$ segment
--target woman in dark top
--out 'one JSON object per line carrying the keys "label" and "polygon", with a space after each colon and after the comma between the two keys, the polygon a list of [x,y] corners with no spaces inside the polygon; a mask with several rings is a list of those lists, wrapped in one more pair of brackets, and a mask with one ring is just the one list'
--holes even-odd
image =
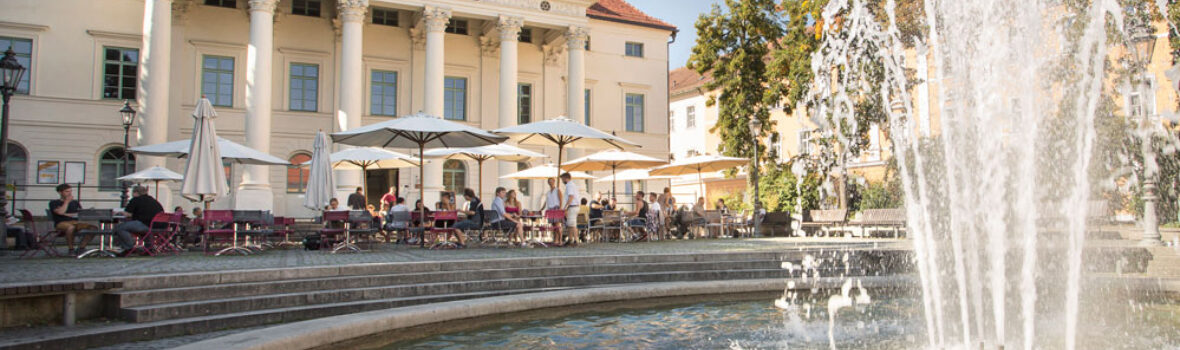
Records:
{"label": "woman in dark top", "polygon": [[431,213],[430,209],[425,207],[421,199],[418,199],[415,203],[415,207],[411,215],[415,218],[412,223],[413,226],[418,227],[423,226],[421,218],[417,217],[418,213],[424,212],[427,216]]}

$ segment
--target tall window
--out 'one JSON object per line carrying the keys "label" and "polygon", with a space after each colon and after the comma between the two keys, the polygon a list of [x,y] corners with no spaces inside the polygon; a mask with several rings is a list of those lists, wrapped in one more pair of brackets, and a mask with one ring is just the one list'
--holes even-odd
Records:
{"label": "tall window", "polygon": [[318,65],[308,64],[292,63],[290,66],[290,96],[289,109],[293,111],[317,111],[318,91]]}
{"label": "tall window", "polygon": [[773,156],[775,160],[780,161],[784,159],[784,155],[782,147],[781,136],[779,133],[776,132],[771,134],[769,138],[770,144],[770,149],[774,152]]}
{"label": "tall window", "polygon": [[584,89],[584,113],[585,125],[590,126],[591,116],[591,96],[590,89]]}
{"label": "tall window", "polygon": [[110,47],[104,48],[104,65],[103,98],[110,99],[121,99],[132,100],[136,98],[137,71],[138,57],[138,49]]}
{"label": "tall window", "polygon": [[[517,186],[520,192],[518,198],[522,197],[526,197],[530,195],[531,191],[531,180],[520,179],[522,180],[518,180],[518,184]],[[529,167],[528,163],[524,162],[517,162],[517,170],[522,171],[528,169]]]}
{"label": "tall window", "polygon": [[674,131],[676,122],[675,110],[669,110],[669,131]]}
{"label": "tall window", "polygon": [[237,8],[237,3],[236,5],[237,0],[204,0],[205,5],[221,7],[232,8]]}
{"label": "tall window", "polygon": [[391,26],[396,27],[399,25],[398,18],[398,13],[396,10],[379,8],[372,8],[372,24]]}
{"label": "tall window", "polygon": [[443,165],[443,185],[446,191],[454,193],[462,193],[466,186],[466,168],[464,163],[459,160],[447,160]]}
{"label": "tall window", "polygon": [[532,92],[532,85],[523,83],[518,85],[518,124],[526,124],[531,122],[532,108],[531,110]]}
{"label": "tall window", "polygon": [[644,132],[644,95],[640,94],[632,94],[628,93],[625,97],[626,131],[633,132]]}
{"label": "tall window", "polygon": [[375,115],[395,116],[397,112],[396,105],[398,76],[397,72],[373,70],[371,74],[371,109],[370,114]]}
{"label": "tall window", "polygon": [[233,176],[232,167],[233,163],[229,160],[223,159],[222,163],[223,169],[226,179],[226,185],[230,192],[234,191],[233,190]]}
{"label": "tall window", "polygon": [[15,53],[15,57],[19,64],[27,69],[26,70],[17,86],[16,94],[28,94],[30,77],[33,70],[31,64],[32,40],[21,38],[6,37],[0,36],[0,52],[5,51],[10,47]]}
{"label": "tall window", "polygon": [[532,32],[530,28],[521,28],[521,29],[518,35],[518,40],[519,42],[528,43],[532,43]]}
{"label": "tall window", "polygon": [[587,36],[585,42],[584,46],[584,50],[589,51],[590,51],[591,46],[590,45],[590,36]]}
{"label": "tall window", "polygon": [[643,44],[636,42],[625,42],[625,55],[633,57],[644,57],[643,50]]}
{"label": "tall window", "polygon": [[230,57],[212,56],[207,55],[203,57],[202,70],[202,94],[206,96],[215,106],[224,106],[231,107],[233,104],[233,90],[234,58]]}
{"label": "tall window", "polygon": [[321,0],[293,0],[292,5],[292,14],[315,17],[319,17],[321,14]]}
{"label": "tall window", "polygon": [[686,109],[686,128],[695,128],[696,123],[695,112],[695,106],[688,106]]}
{"label": "tall window", "polygon": [[800,130],[798,134],[799,142],[799,154],[810,154],[812,151],[811,134],[811,130]]}
{"label": "tall window", "polygon": [[447,33],[466,35],[468,34],[468,23],[466,20],[454,19],[450,19],[447,26],[444,31]]}
{"label": "tall window", "polygon": [[9,141],[7,145],[5,162],[6,164],[6,181],[13,184],[22,185],[26,184],[28,167],[27,158],[27,151],[22,147]]}
{"label": "tall window", "polygon": [[450,120],[467,120],[466,113],[466,97],[467,79],[458,77],[446,77],[444,84],[444,118]]}
{"label": "tall window", "polygon": [[[126,174],[123,167],[123,157],[125,153],[121,146],[109,148],[102,153],[99,162],[99,191],[118,191],[120,188],[117,178]],[[134,154],[127,154],[128,160],[127,169],[132,172],[135,167],[135,158]]]}
{"label": "tall window", "polygon": [[305,193],[307,186],[308,178],[310,174],[309,164],[308,163],[311,159],[311,155],[304,153],[298,153],[289,158],[290,165],[287,166],[287,193]]}

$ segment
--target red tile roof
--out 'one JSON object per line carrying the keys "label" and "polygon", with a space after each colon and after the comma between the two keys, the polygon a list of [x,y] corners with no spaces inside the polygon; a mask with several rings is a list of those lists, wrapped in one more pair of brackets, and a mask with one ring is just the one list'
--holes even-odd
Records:
{"label": "red tile roof", "polygon": [[708,82],[712,80],[712,76],[707,74],[703,76],[692,70],[685,67],[680,67],[669,72],[669,88],[671,95],[679,95],[699,88]]}
{"label": "red tile roof", "polygon": [[650,16],[635,8],[624,0],[600,0],[586,10],[587,17],[597,19],[625,23],[677,32],[677,28],[670,24],[659,19]]}

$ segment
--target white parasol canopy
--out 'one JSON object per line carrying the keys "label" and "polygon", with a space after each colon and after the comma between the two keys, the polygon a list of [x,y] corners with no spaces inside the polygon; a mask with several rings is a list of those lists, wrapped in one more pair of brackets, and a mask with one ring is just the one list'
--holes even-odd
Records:
{"label": "white parasol canopy", "polygon": [[[558,171],[554,164],[544,164],[499,177],[502,179],[535,180],[553,178],[552,174]],[[594,177],[583,172],[571,171],[570,173],[572,179],[594,179]]]}
{"label": "white parasol canopy", "polygon": [[190,200],[204,202],[207,210],[208,203],[228,193],[228,186],[222,163],[222,159],[215,127],[213,120],[216,116],[216,112],[208,99],[202,98],[197,104],[193,114],[194,124],[192,138],[185,152],[189,155],[180,192],[182,196]]}
{"label": "white parasol canopy", "polygon": [[183,175],[159,166],[153,166],[153,167],[117,178],[117,180],[128,181],[136,183],[147,182],[149,181],[154,182],[155,188],[155,197],[159,198],[159,183],[162,181],[181,181],[185,178]]}
{"label": "white parasol canopy", "polygon": [[492,159],[508,161],[525,161],[536,158],[543,158],[548,156],[546,155],[521,148],[505,144],[498,144],[485,146],[466,148],[443,148],[430,150],[425,152],[425,156],[431,158],[457,159],[468,158],[477,161],[479,172],[479,190],[482,195],[483,191],[482,183],[482,168],[483,162]]}
{"label": "white parasol canopy", "polygon": [[670,176],[695,174],[697,175],[702,197],[706,197],[703,187],[702,173],[726,170],[736,167],[749,164],[750,159],[713,155],[702,155],[684,159],[665,166],[655,168],[648,171],[652,175],[670,175]]}
{"label": "white parasol canopy", "polygon": [[593,181],[596,182],[632,181],[673,179],[678,177],[676,176],[658,176],[650,175],[649,170],[645,169],[630,169],[628,170],[621,171],[614,175],[610,175],[599,178]]}
{"label": "white parasol canopy", "polygon": [[312,157],[309,163],[309,175],[303,205],[308,208],[318,211],[323,209],[333,196],[334,184],[329,153],[330,144],[327,135],[321,131],[318,131],[313,146],[313,150]]}
{"label": "white parasol canopy", "polygon": [[[663,160],[631,152],[616,150],[608,150],[586,156],[575,160],[562,166],[562,170],[591,171],[597,171],[610,170],[612,175],[616,173],[618,169],[642,169],[667,164],[668,162]],[[612,180],[611,198],[615,197],[615,184]]]}
{"label": "white parasol canopy", "polygon": [[337,168],[350,168],[366,170],[369,168],[384,169],[392,168],[415,167],[420,164],[410,156],[402,153],[375,147],[356,147],[332,153],[330,157],[331,163]]}
{"label": "white parasol canopy", "polygon": [[[259,165],[290,165],[287,161],[281,159],[265,153],[222,138],[218,138],[216,144],[219,148],[222,159],[231,161],[238,164]],[[130,148],[132,153],[154,156],[159,156],[181,158],[187,158],[190,151],[190,141],[184,140],[152,145],[139,146]]]}

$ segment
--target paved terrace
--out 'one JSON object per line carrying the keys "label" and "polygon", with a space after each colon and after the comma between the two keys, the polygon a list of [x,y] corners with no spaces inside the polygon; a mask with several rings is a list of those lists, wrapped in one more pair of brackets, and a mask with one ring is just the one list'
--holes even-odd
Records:
{"label": "paved terrace", "polygon": [[207,256],[199,252],[188,252],[174,256],[81,259],[36,257],[20,259],[13,251],[0,254],[0,284],[18,284],[56,280],[213,271],[324,266],[375,263],[440,261],[455,261],[463,264],[465,260],[584,256],[678,254],[733,252],[780,251],[795,249],[890,248],[910,248],[909,240],[883,239],[811,238],[757,238],[752,239],[708,239],[629,243],[605,243],[585,244],[572,248],[527,248],[471,247],[459,250],[427,250],[412,246],[376,244],[373,250],[358,254],[330,254],[325,251],[308,251],[300,249],[272,250],[249,256]]}

